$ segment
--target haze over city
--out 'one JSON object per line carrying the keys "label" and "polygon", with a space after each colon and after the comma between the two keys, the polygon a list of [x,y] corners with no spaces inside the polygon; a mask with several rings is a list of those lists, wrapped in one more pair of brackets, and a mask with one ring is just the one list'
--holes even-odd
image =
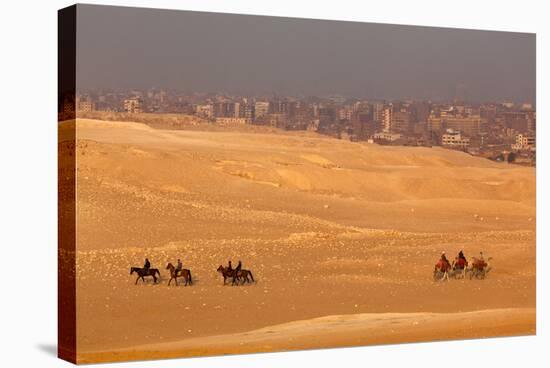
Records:
{"label": "haze over city", "polygon": [[319,20],[115,7],[79,5],[77,32],[77,72],[79,89],[118,88],[124,89],[157,87],[192,92],[209,92],[248,95],[271,95],[316,96],[339,95],[350,97],[381,99],[418,99],[438,101],[451,100],[458,94],[466,101],[507,101],[535,103],[535,34],[470,30]]}

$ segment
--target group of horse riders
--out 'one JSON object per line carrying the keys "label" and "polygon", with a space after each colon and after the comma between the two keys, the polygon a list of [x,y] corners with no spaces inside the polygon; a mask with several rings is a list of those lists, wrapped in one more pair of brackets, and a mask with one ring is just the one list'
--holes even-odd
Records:
{"label": "group of horse riders", "polygon": [[[226,269],[227,271],[232,272],[234,271],[235,274],[238,274],[242,267],[242,263],[239,259],[237,267],[234,270],[232,267],[232,262],[230,259],[228,262],[228,266]],[[183,269],[183,264],[181,260],[177,258],[177,264],[175,269],[176,275],[177,276]],[[146,259],[145,257],[144,267],[143,265],[143,270],[147,271],[151,268],[151,264],[147,257]]]}
{"label": "group of horse riders", "polygon": [[[451,265],[444,252],[442,252],[441,256],[436,266],[438,268],[442,271],[459,270],[463,270],[469,266],[468,262],[464,254],[463,250],[460,250],[458,254]],[[487,264],[484,258],[483,254],[480,250],[479,257],[473,257],[472,267],[482,269],[487,266]]]}
{"label": "group of horse riders", "polygon": [[[175,269],[176,275],[177,276],[183,269],[183,264],[181,260],[178,257]],[[145,271],[147,271],[151,268],[151,264],[147,257],[145,260],[144,265],[142,269]]]}
{"label": "group of horse riders", "polygon": [[233,270],[232,265],[232,263],[230,259],[228,262],[228,267],[225,269],[230,272],[236,271],[233,273],[238,274],[242,267],[242,264],[240,260],[239,259],[237,267]]}
{"label": "group of horse riders", "polygon": [[[224,278],[224,285],[227,278],[232,279],[232,283],[236,284],[239,279],[242,283],[247,282],[254,281],[252,274],[249,270],[242,270],[242,263],[239,259],[237,267],[233,268],[231,260],[229,260],[227,267],[220,266],[218,270]],[[184,277],[186,283],[192,283],[191,278],[190,271],[186,269],[183,269],[183,262],[178,258],[175,267],[170,263],[166,267],[171,270],[171,278],[169,282],[169,285],[172,279],[175,279],[177,284],[177,277]],[[136,282],[144,276],[152,276],[156,283],[156,278],[155,273],[159,271],[155,269],[151,269],[151,264],[148,258],[146,258],[142,269],[132,268],[131,273],[138,272],[138,278]]]}

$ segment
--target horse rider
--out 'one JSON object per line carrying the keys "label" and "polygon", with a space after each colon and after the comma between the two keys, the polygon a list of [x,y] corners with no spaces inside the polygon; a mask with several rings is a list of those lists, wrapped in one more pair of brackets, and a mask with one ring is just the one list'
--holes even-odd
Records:
{"label": "horse rider", "polygon": [[145,262],[143,268],[143,270],[148,271],[149,271],[149,270],[151,266],[151,264],[149,260],[147,259],[149,258],[145,258]]}
{"label": "horse rider", "polygon": [[238,274],[241,269],[242,265],[241,261],[239,259],[237,267],[235,269],[233,277],[234,283],[236,279],[240,277],[239,276]]}
{"label": "horse rider", "polygon": [[233,272],[232,264],[231,260],[229,260],[228,263],[227,271],[231,272],[232,270]]}
{"label": "horse rider", "polygon": [[177,265],[175,271],[175,275],[177,278],[179,272],[180,274],[183,269],[183,265],[181,260],[179,259],[177,259]]}

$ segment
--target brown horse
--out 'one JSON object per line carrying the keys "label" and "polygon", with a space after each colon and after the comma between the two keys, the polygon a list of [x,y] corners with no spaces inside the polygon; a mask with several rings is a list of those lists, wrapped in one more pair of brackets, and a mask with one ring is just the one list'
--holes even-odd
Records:
{"label": "brown horse", "polygon": [[232,278],[232,285],[238,284],[237,283],[237,279],[238,279],[237,275],[237,271],[233,269],[231,270],[228,268],[224,267],[220,265],[217,270],[223,277],[224,281],[224,286],[226,283],[226,279],[228,278]]}
{"label": "brown horse", "polygon": [[238,281],[241,281],[241,285],[247,282],[255,282],[252,274],[250,270],[243,269],[239,270],[234,269],[230,270],[227,266],[227,268],[220,265],[217,270],[217,272],[221,273],[224,279],[224,286],[228,277],[232,279],[232,285],[238,284]]}
{"label": "brown horse", "polygon": [[131,275],[135,272],[136,272],[138,276],[135,283],[136,285],[140,278],[145,282],[144,276],[149,276],[153,277],[154,281],[154,283],[157,283],[157,279],[156,275],[157,273],[160,279],[161,276],[159,270],[155,268],[150,268],[148,269],[136,267],[131,267],[130,274]]}
{"label": "brown horse", "polygon": [[[238,270],[236,275],[237,279],[241,279],[242,280],[241,284],[244,284],[245,282],[249,283],[251,282],[255,282],[255,281],[250,270],[242,269],[240,270]],[[249,278],[250,275],[250,280]]]}
{"label": "brown horse", "polygon": [[189,269],[182,269],[180,274],[172,264],[173,263],[168,263],[166,267],[166,269],[170,270],[170,273],[171,277],[168,283],[168,287],[169,286],[173,278],[175,280],[176,284],[177,287],[178,285],[177,277],[183,277],[185,281],[185,285],[183,286],[192,285],[192,278],[191,273]]}

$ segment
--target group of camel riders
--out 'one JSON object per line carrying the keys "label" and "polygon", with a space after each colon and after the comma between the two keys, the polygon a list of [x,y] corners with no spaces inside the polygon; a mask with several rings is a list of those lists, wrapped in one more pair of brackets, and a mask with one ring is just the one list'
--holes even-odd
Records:
{"label": "group of camel riders", "polygon": [[[438,262],[442,271],[448,271],[452,269],[455,270],[463,270],[468,266],[468,262],[464,254],[463,250],[460,250],[458,254],[455,258],[452,264],[450,263],[445,254],[445,252],[442,252],[440,259]],[[482,252],[480,252],[479,257],[474,257],[472,266],[476,268],[482,269],[488,265],[485,260]]]}

